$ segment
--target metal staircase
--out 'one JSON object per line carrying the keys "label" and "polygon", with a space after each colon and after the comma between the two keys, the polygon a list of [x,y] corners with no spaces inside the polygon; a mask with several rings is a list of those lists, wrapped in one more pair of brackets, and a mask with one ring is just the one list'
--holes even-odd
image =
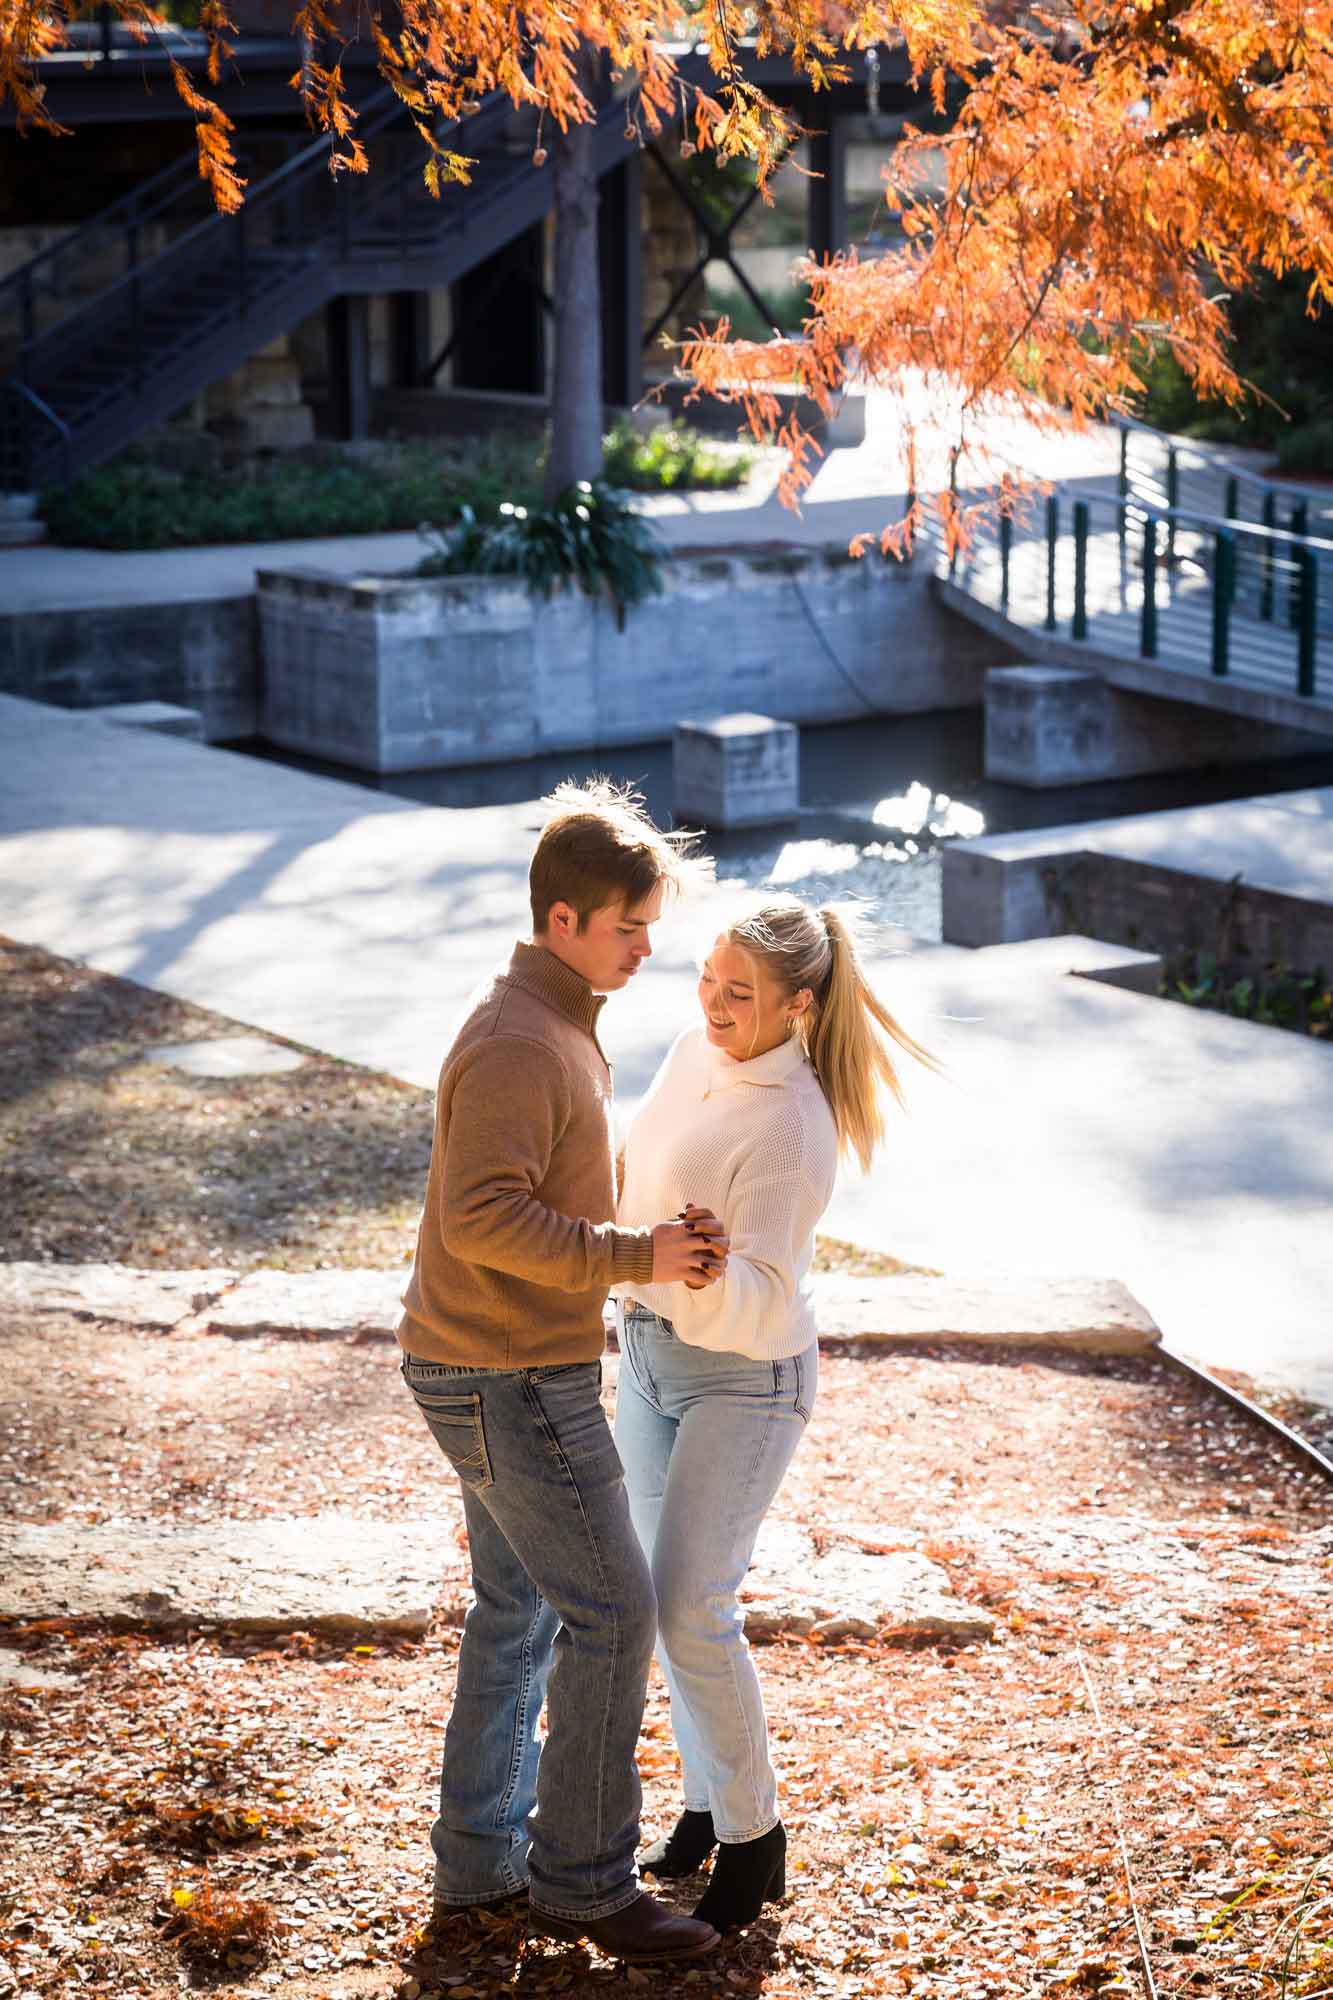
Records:
{"label": "metal staircase", "polygon": [[[475,160],[469,185],[447,184],[437,201],[423,185],[424,147],[393,94],[385,89],[363,107],[357,130],[371,157],[369,174],[330,174],[328,137],[292,149],[292,141],[256,140],[245,202],[234,216],[214,212],[191,158],[174,164],[0,284],[0,484],[0,491],[28,490],[89,471],[313,312],[342,294],[437,289],[451,284],[542,218],[553,204],[553,168],[534,164],[534,120],[499,92],[440,135],[450,149]],[[608,86],[592,132],[596,172],[603,175],[639,146],[620,100]],[[90,292],[87,278],[106,268],[106,280]],[[291,156],[272,166],[274,148],[285,145]]]}

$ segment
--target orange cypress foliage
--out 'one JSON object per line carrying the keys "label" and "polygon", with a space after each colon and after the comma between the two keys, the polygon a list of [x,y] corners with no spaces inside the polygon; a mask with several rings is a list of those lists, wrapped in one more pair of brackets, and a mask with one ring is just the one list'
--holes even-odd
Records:
{"label": "orange cypress foliage", "polygon": [[[1225,295],[1265,272],[1309,271],[1311,304],[1333,299],[1333,0],[1054,0],[1044,8],[997,0],[714,0],[690,21],[718,78],[712,91],[686,90],[665,47],[679,23],[671,0],[400,0],[393,23],[373,25],[380,65],[418,124],[428,185],[467,176],[468,162],[442,145],[438,128],[497,87],[564,127],[590,115],[575,78],[579,48],[590,44],[636,80],[626,113],[644,132],[684,116],[695,142],[724,157],[753,156],[764,177],[792,135],[792,118],[747,81],[737,52],[742,35],[789,57],[817,85],[839,77],[847,49],[877,43],[904,45],[917,77],[940,103],[947,73],[961,80],[965,95],[952,131],[898,145],[885,198],[903,213],[905,244],[871,263],[848,253],[806,270],[813,302],[800,336],[734,343],[726,326],[685,343],[679,360],[701,389],[732,398],[755,427],[778,429],[789,457],[783,491],[794,501],[814,470],[812,444],[793,420],[779,426],[778,384],[798,384],[826,408],[851,377],[890,385],[923,379],[935,387],[934,419],[963,450],[997,409],[1047,425],[1084,421],[1132,406],[1147,340],[1168,343],[1201,392],[1235,399],[1243,392],[1226,353]],[[0,87],[23,123],[51,126],[34,67],[95,0],[0,0]],[[335,136],[334,167],[365,170],[340,70],[340,30],[332,0],[301,0],[292,24],[314,51],[296,79],[312,119]],[[196,120],[201,169],[225,209],[242,200],[224,114],[176,64],[176,84]],[[207,0],[202,16],[217,80],[231,30],[223,0]],[[115,14],[146,36],[160,24],[143,0],[110,0]],[[903,469],[914,492],[922,442],[909,417],[902,427]],[[942,498],[951,533],[966,533],[967,513]],[[882,536],[885,547],[911,541],[912,519]]]}

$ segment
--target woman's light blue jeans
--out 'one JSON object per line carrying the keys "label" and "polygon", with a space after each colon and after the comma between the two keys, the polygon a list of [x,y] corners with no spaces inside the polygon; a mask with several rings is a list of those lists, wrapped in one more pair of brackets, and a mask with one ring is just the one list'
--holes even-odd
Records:
{"label": "woman's light blue jeans", "polygon": [[790,1360],[765,1361],[693,1347],[677,1337],[670,1323],[632,1303],[618,1313],[622,1354],[615,1428],[634,1524],[650,1563],[658,1599],[659,1657],[670,1689],[673,1730],[683,1766],[685,1806],[694,1811],[711,1810],[719,1841],[736,1844],[758,1838],[778,1822],[777,1785],[769,1754],[763,1701],[736,1599],[762,1522],[783,1478],[812,1409],[817,1380],[817,1344]]}

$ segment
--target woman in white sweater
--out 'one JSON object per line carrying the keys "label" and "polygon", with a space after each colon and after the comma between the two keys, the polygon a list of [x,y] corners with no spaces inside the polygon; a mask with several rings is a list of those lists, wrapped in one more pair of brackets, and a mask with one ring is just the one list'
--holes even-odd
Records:
{"label": "woman in white sweater", "polygon": [[748,1923],[785,1890],[785,1841],[760,1691],[736,1598],[759,1531],[812,1410],[817,1380],[817,1341],[808,1279],[817,1225],[831,1197],[839,1156],[851,1151],[866,1168],[884,1131],[883,1088],[901,1098],[887,1038],[928,1063],[930,1059],[877,1001],[866,980],[844,915],[777,896],[726,927],[703,964],[698,990],[703,1020],[674,1043],[628,1130],[618,1220],[627,1227],[668,1213],[712,1210],[726,1229],[725,1274],[703,1290],[637,1283],[617,1288],[621,1364],[616,1430],[635,1526],[652,1566],[659,1604],[659,1654],[670,1688],[673,1726],[684,1772],[684,1812],[671,1835],[648,1850],[640,1865],[662,1877],[691,1874],[718,1847],[709,1885],[696,1912],[721,1932]]}

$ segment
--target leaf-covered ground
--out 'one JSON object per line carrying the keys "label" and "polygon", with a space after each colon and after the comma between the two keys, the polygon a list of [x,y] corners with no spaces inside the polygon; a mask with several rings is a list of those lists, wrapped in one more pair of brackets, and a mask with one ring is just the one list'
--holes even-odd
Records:
{"label": "leaf-covered ground", "polygon": [[[958,1650],[783,1643],[760,1649],[793,1852],[788,1901],[696,1973],[627,1973],[586,1952],[525,1942],[518,1924],[426,1926],[432,1788],[458,1636],[442,1626],[426,1642],[373,1645],[10,1629],[0,1647],[0,1673],[21,1664],[62,1679],[0,1693],[3,1811],[12,1856],[0,1900],[0,1993],[150,1995],[191,1983],[254,1996],[441,1995],[603,1991],[883,1995],[959,2000],[1140,1991],[1117,1810],[1160,1994],[1275,1996],[1278,1931],[1307,1869],[1333,1846],[1327,1749],[1333,1676],[1333,1553],[1327,1487],[1201,1390],[1140,1362],[1053,1365],[1017,1350],[983,1361],[940,1353],[827,1356],[816,1415],[777,1508],[829,1542],[849,1533],[924,1549],[999,1620],[995,1643]],[[6,1327],[3,1486],[25,1519],[177,1516],[194,1522],[345,1506],[454,1541],[460,1522],[451,1482],[401,1388],[388,1345],[151,1335],[50,1318]],[[670,1824],[678,1799],[663,1692],[654,1682],[642,1755],[648,1831]],[[191,1939],[226,1936],[236,1943],[218,1962],[191,1954]]]}
{"label": "leaf-covered ground", "polygon": [[[960,1650],[785,1642],[760,1649],[793,1852],[787,1902],[692,1973],[628,1972],[582,1950],[526,1942],[517,1921],[428,1923],[432,1794],[458,1636],[444,1625],[423,1642],[337,1647],[311,1639],[14,1628],[0,1632],[0,2000],[84,1993],[136,2000],[189,1988],[285,2000],[606,1992],[888,1996],[972,2000],[1142,1992],[1130,1884],[1159,1995],[1275,2000],[1303,1881],[1333,1854],[1333,1550],[1328,1487],[1237,1413],[1156,1365],[939,1351],[826,1356],[817,1412],[777,1507],[828,1544],[848,1535],[924,1550],[998,1620],[994,1643]],[[427,1097],[318,1056],[290,1076],[199,1082],[143,1062],[146,1044],[229,1032],[217,1018],[34,952],[0,946],[0,1202],[7,1256],[154,1264],[400,1264],[410,1251],[430,1138]],[[461,1523],[452,1483],[400,1385],[388,1345],[150,1334],[51,1316],[1,1325],[0,1494],[16,1520],[176,1518],[197,1524],[346,1507],[457,1543]],[[670,1823],[679,1801],[663,1689],[654,1679],[642,1752],[646,1837]],[[1327,1908],[1310,1910],[1289,1992],[1311,1997],[1333,1983]]]}

